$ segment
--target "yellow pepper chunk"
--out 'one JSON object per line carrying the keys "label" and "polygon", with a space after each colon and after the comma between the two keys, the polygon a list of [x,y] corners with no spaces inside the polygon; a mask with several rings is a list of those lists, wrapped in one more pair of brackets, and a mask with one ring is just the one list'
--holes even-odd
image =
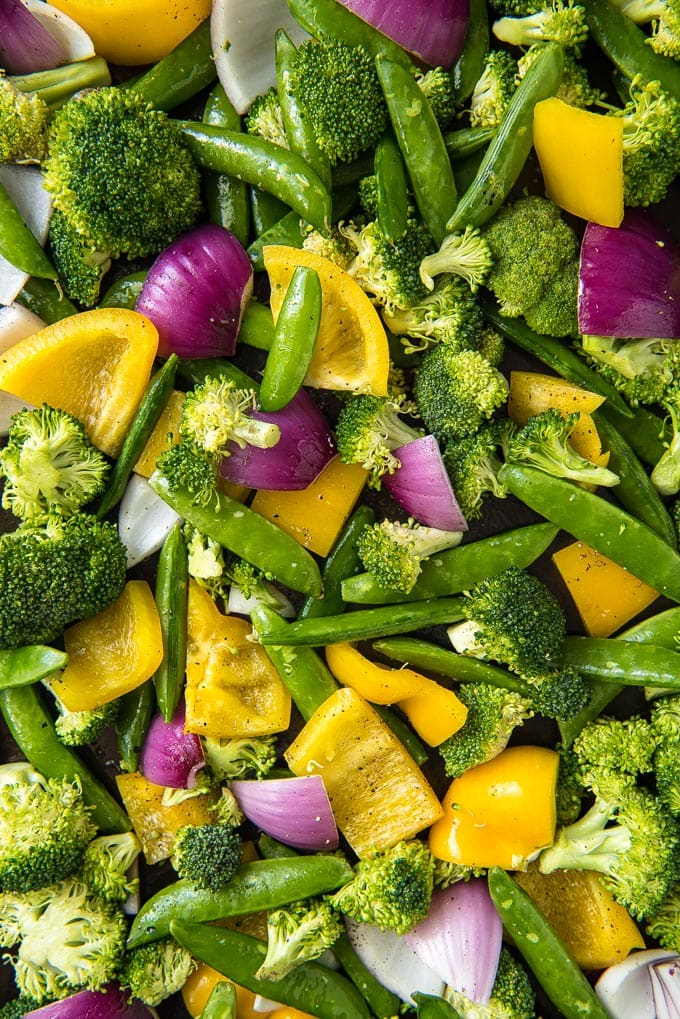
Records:
{"label": "yellow pepper chunk", "polygon": [[69,711],[89,710],[109,702],[136,688],[152,676],[162,661],[163,643],[160,622],[153,592],[146,581],[132,579],[126,585],[120,597],[105,610],[68,628],[64,635],[64,644],[69,660],[64,671],[50,682],[53,692]]}
{"label": "yellow pepper chunk", "polygon": [[185,825],[215,824],[215,813],[209,809],[209,797],[202,793],[183,800],[179,803],[166,805],[162,802],[166,787],[152,783],[139,772],[119,774],[116,778],[117,786],[135,833],[139,839],[147,863],[152,864],[169,858],[172,853],[177,830]]}
{"label": "yellow pepper chunk", "polygon": [[554,97],[538,102],[534,110],[533,131],[533,142],[543,175],[547,196],[564,210],[582,218],[609,227],[619,227],[624,216],[623,145],[623,118],[601,115],[569,105]]}
{"label": "yellow pepper chunk", "polygon": [[553,554],[552,558],[573,600],[588,636],[607,637],[614,633],[655,601],[658,596],[658,592],[626,570],[583,542],[575,542]]}
{"label": "yellow pepper chunk", "polygon": [[[206,963],[199,962],[198,966],[190,974],[182,989],[182,998],[185,1006],[192,1019],[199,1019],[203,1012],[212,991],[217,983],[223,981],[233,982]],[[238,1019],[262,1019],[263,1013],[254,1009],[256,994],[234,983],[236,994]]]}
{"label": "yellow pepper chunk", "polygon": [[604,397],[559,378],[535,372],[513,370],[510,375],[508,406],[508,414],[515,423],[522,425],[532,416],[552,408],[559,409],[563,415],[576,412],[590,414],[604,403]]}
{"label": "yellow pepper chunk", "polygon": [[221,738],[266,735],[286,730],[290,722],[291,702],[290,694],[262,646],[249,639],[253,632],[250,623],[241,617],[223,615],[207,591],[192,580],[189,587],[187,629],[188,633],[186,682],[186,730],[206,736]]}
{"label": "yellow pepper chunk", "polygon": [[491,760],[468,770],[452,782],[443,799],[443,817],[432,825],[429,838],[430,849],[437,858],[462,865],[483,868],[499,866],[507,870],[523,869],[533,855],[553,842],[556,825],[555,793],[558,767],[558,753],[546,748],[528,745],[508,748]]}
{"label": "yellow pepper chunk", "polygon": [[349,687],[343,687],[330,696],[313,715],[283,755],[295,775],[322,774],[337,825],[358,857],[384,850],[414,836],[440,817],[443,811],[426,778],[400,742],[365,699]]}
{"label": "yellow pepper chunk", "polygon": [[173,441],[179,441],[179,428],[185,396],[181,391],[173,390],[150,435],[134,468],[135,472],[148,479],[155,469],[158,456],[168,448],[170,435]]}

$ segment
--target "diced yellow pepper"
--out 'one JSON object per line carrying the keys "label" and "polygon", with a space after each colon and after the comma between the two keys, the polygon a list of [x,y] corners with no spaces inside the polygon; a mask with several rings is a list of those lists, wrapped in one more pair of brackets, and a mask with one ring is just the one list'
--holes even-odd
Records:
{"label": "diced yellow pepper", "polygon": [[215,823],[215,813],[209,809],[210,798],[203,793],[187,798],[176,804],[166,805],[162,802],[166,787],[152,783],[139,772],[116,775],[117,786],[135,833],[141,842],[146,862],[152,864],[169,858],[172,853],[176,834],[180,827],[187,825],[199,825]]}
{"label": "diced yellow pepper", "polygon": [[64,671],[49,682],[54,694],[69,711],[88,710],[107,703],[136,688],[152,676],[162,661],[163,643],[159,617],[153,593],[145,580],[130,580],[126,585],[120,597],[104,611],[73,625],[64,632],[64,644],[69,660]]}
{"label": "diced yellow pepper", "polygon": [[188,612],[187,680],[185,694],[187,731],[217,738],[260,736],[284,731],[290,723],[291,701],[290,694],[262,646],[249,639],[253,632],[250,623],[241,617],[223,615],[208,592],[192,580],[189,585]]}
{"label": "diced yellow pepper", "polygon": [[322,774],[338,827],[356,854],[361,858],[386,849],[414,836],[442,816],[442,809],[434,792],[421,771],[396,737],[368,703],[352,689],[343,687],[327,698],[306,724],[283,755],[295,775]]}
{"label": "diced yellow pepper", "polygon": [[321,556],[327,556],[355,505],[367,480],[368,474],[361,466],[344,464],[335,456],[312,484],[302,491],[258,491],[251,504],[252,508],[293,537],[304,547]]}
{"label": "diced yellow pepper", "polygon": [[659,593],[625,569],[582,542],[574,542],[553,554],[552,558],[573,600],[588,636],[607,637],[614,633],[655,601]]}
{"label": "diced yellow pepper", "polygon": [[533,143],[541,167],[547,196],[564,210],[582,218],[609,227],[619,227],[624,216],[623,145],[623,118],[607,116],[572,106],[555,97],[538,102],[534,110],[533,129]]}

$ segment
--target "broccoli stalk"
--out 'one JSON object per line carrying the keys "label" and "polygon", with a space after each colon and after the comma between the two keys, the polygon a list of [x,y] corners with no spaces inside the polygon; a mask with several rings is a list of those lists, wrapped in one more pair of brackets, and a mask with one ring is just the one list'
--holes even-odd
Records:
{"label": "broccoli stalk", "polygon": [[372,298],[390,313],[397,309],[408,309],[423,299],[428,290],[421,278],[420,269],[423,259],[434,251],[434,243],[421,221],[409,218],[405,235],[394,243],[387,241],[377,221],[373,220],[361,228],[352,223],[339,225],[340,233],[352,244],[356,254],[346,270]]}
{"label": "broccoli stalk", "polygon": [[607,468],[593,463],[580,455],[569,443],[569,438],[580,418],[577,412],[563,416],[559,410],[551,408],[529,418],[526,424],[512,435],[507,446],[506,459],[510,462],[532,466],[554,476],[587,484],[613,487],[619,483],[619,477]]}
{"label": "broccoli stalk", "polygon": [[254,390],[237,388],[232,381],[209,377],[185,396],[179,430],[182,438],[210,457],[229,456],[228,444],[233,442],[241,448],[251,445],[261,448],[270,448],[277,444],[280,438],[280,429],[276,424],[255,419],[248,412],[256,409],[256,394]]}
{"label": "broccoli stalk", "polygon": [[121,988],[130,992],[130,996],[152,1007],[156,1006],[181,989],[197,964],[189,952],[172,937],[167,937],[130,950],[124,956],[120,975],[118,979]]}
{"label": "broccoli stalk", "polygon": [[443,446],[476,433],[507,400],[509,389],[506,378],[476,350],[457,350],[441,343],[425,351],[415,379],[414,394],[419,412],[427,428]]}
{"label": "broccoli stalk", "polygon": [[565,3],[560,0],[552,0],[552,4],[521,17],[504,17],[494,22],[492,26],[493,35],[502,42],[517,46],[530,46],[535,43],[553,41],[558,43],[564,47],[577,49],[588,39],[588,28],[585,17],[585,9],[569,0]]}
{"label": "broccoli stalk", "polygon": [[534,714],[531,702],[527,697],[515,691],[493,686],[487,683],[463,683],[456,692],[468,709],[467,717],[461,729],[439,745],[438,749],[443,760],[446,776],[457,777],[470,768],[490,760],[505,749],[514,730]]}
{"label": "broccoli stalk", "polygon": [[505,50],[492,50],[485,55],[482,73],[475,85],[470,100],[470,123],[472,127],[482,127],[497,128],[504,116],[511,98],[516,88],[516,78],[518,70],[517,61]]}
{"label": "broccoli stalk", "polygon": [[446,343],[456,349],[476,349],[483,327],[481,312],[469,288],[460,277],[447,275],[428,293],[419,301],[408,309],[388,308],[383,309],[384,321],[391,332],[402,337],[402,343],[407,354],[423,351],[435,343]]}
{"label": "broccoli stalk", "polygon": [[269,912],[267,916],[267,950],[265,958],[255,974],[256,979],[278,981],[303,963],[317,958],[334,944],[345,930],[339,917],[328,901],[317,899],[307,899]]}
{"label": "broccoli stalk", "polygon": [[203,743],[207,764],[219,782],[241,778],[247,775],[256,778],[264,778],[275,765],[277,756],[277,739],[275,735],[269,736],[220,739],[212,737],[203,737]]}
{"label": "broccoli stalk", "polygon": [[461,531],[449,531],[419,525],[410,518],[407,524],[388,520],[365,526],[357,540],[356,546],[358,555],[364,567],[381,586],[407,593],[411,591],[422,569],[423,560],[436,553],[455,546],[460,543],[462,536]]}
{"label": "broccoli stalk", "polygon": [[368,485],[376,489],[380,488],[382,475],[393,474],[401,465],[393,450],[422,436],[423,432],[406,424],[399,415],[412,412],[412,405],[402,397],[378,397],[366,394],[349,399],[339,413],[336,428],[337,446],[340,460],[345,463],[362,465],[370,474]]}
{"label": "broccoli stalk", "polygon": [[462,234],[451,234],[444,238],[438,251],[425,257],[420,264],[420,278],[429,291],[433,290],[435,276],[445,273],[459,275],[467,282],[473,292],[484,283],[492,264],[491,252],[488,244],[477,229],[468,226]]}
{"label": "broccoli stalk", "polygon": [[242,854],[242,841],[237,829],[233,825],[221,822],[216,824],[184,825],[178,830],[173,846],[172,863],[180,877],[186,880],[195,887],[211,891],[217,891],[226,886],[240,865]]}

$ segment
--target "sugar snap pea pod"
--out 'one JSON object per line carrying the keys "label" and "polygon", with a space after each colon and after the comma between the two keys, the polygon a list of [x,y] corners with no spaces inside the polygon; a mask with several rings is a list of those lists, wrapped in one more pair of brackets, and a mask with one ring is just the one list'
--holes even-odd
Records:
{"label": "sugar snap pea pod", "polygon": [[304,266],[296,266],[286,290],[277,320],[272,344],[267,356],[260,385],[259,406],[265,412],[277,411],[285,408],[300,390],[313,355],[321,319],[322,303],[322,289],[318,273],[314,269]]}
{"label": "sugar snap pea pod", "polygon": [[495,128],[480,128],[461,128],[445,132],[443,136],[446,147],[450,157],[453,160],[463,159],[478,152],[489,144],[495,132]]}
{"label": "sugar snap pea pod", "polygon": [[206,19],[187,37],[132,84],[131,88],[143,97],[157,109],[168,111],[174,109],[212,84],[216,79],[217,75],[211,49],[209,19]]}
{"label": "sugar snap pea pod", "polygon": [[256,993],[322,1019],[371,1019],[368,1007],[354,985],[342,974],[316,962],[305,962],[279,980],[258,980],[255,974],[263,962],[266,954],[266,945],[262,940],[235,930],[173,920],[170,925],[171,935],[194,956],[225,975],[236,983]]}
{"label": "sugar snap pea pod", "polygon": [[163,544],[159,556],[156,580],[155,593],[163,640],[163,659],[153,678],[158,706],[165,721],[170,722],[178,705],[183,689],[186,665],[188,578],[187,551],[181,524],[176,523],[170,531]]}
{"label": "sugar snap pea pod", "polygon": [[38,645],[30,645],[0,651],[0,689],[30,685],[47,677],[57,670],[64,668],[68,660],[68,655],[63,652],[48,646]]}
{"label": "sugar snap pea pod", "polygon": [[387,105],[393,130],[402,154],[418,209],[426,226],[437,245],[441,244],[448,231],[447,222],[452,218],[457,202],[457,191],[452,168],[440,128],[430,107],[411,72],[402,65],[379,55],[376,59],[376,66]]}
{"label": "sugar snap pea pod", "polygon": [[536,512],[614,561],[673,601],[680,602],[680,555],[650,528],[619,507],[562,479],[552,477],[534,468],[505,464],[498,475],[511,493]]}
{"label": "sugar snap pea pod", "polygon": [[[248,243],[250,232],[250,216],[248,187],[244,182],[228,175],[205,170],[203,181],[207,208],[211,221],[231,231],[244,247]],[[202,118],[204,123],[220,126],[233,131],[241,130],[241,118],[234,108],[221,84],[217,84],[212,90],[206,102]]]}
{"label": "sugar snap pea pod", "polygon": [[359,604],[388,604],[448,596],[461,593],[488,576],[499,573],[511,566],[522,568],[529,566],[547,549],[557,535],[559,530],[554,524],[539,523],[526,526],[464,544],[438,554],[423,562],[421,572],[412,590],[407,594],[394,589],[382,588],[369,573],[361,573],[342,582],[341,591],[344,601]]}
{"label": "sugar snap pea pod", "polygon": [[57,272],[38,241],[25,222],[5,187],[0,182],[0,255],[13,266],[34,277],[47,280],[57,280],[58,276]]}
{"label": "sugar snap pea pod", "polygon": [[281,244],[297,248],[302,247],[304,222],[296,212],[291,211],[287,213],[276,222],[268,229],[258,234],[248,247],[247,252],[254,268],[259,271],[264,271],[263,248],[269,244]]}
{"label": "sugar snap pea pod", "polygon": [[306,116],[301,108],[294,88],[291,67],[297,51],[295,45],[283,29],[278,29],[275,38],[275,55],[277,90],[286,137],[291,150],[301,155],[314,170],[327,188],[331,191],[331,168],[329,159],[320,148]]}
{"label": "sugar snap pea pod", "polygon": [[229,981],[225,980],[216,982],[209,996],[201,1015],[200,1019],[237,1019],[237,1001],[235,985]]}
{"label": "sugar snap pea pod", "polygon": [[489,891],[503,923],[504,928],[527,963],[537,981],[564,1019],[608,1019],[608,1013],[600,1002],[586,977],[550,924],[531,898],[509,874],[497,867],[492,867],[488,873]]}
{"label": "sugar snap pea pod", "polygon": [[270,349],[274,335],[274,323],[270,308],[256,300],[251,300],[245,310],[238,336],[238,342],[254,348],[266,351]]}
{"label": "sugar snap pea pod", "polygon": [[320,40],[341,40],[351,46],[361,46],[374,56],[384,54],[391,60],[415,70],[412,60],[401,46],[374,28],[336,0],[287,0],[289,9],[296,21],[313,37]]}
{"label": "sugar snap pea pod", "polygon": [[313,855],[270,859],[242,864],[227,886],[216,892],[200,890],[183,879],[164,886],[143,904],[132,924],[127,944],[131,948],[166,937],[171,919],[206,922],[277,908],[291,902],[332,891],[351,880],[354,872],[345,860],[336,856]]}
{"label": "sugar snap pea pod", "polygon": [[520,175],[532,147],[533,112],[537,103],[554,95],[561,81],[563,62],[563,51],[559,44],[547,42],[512,96],[505,115],[490,144],[473,182],[461,198],[447,225],[448,232],[458,232],[467,226],[478,227],[488,221],[502,205]]}
{"label": "sugar snap pea pod", "polygon": [[572,666],[585,676],[627,686],[654,686],[676,691],[680,690],[680,653],[657,645],[605,638],[570,636],[565,639],[563,647],[563,660],[565,665]]}
{"label": "sugar snap pea pod", "polygon": [[351,162],[338,164],[332,170],[332,174],[333,190],[336,191],[340,187],[356,184],[363,178],[370,175],[374,172],[374,155],[372,152],[361,155]]}
{"label": "sugar snap pea pod", "polygon": [[173,353],[155,374],[151,380],[135,414],[122,446],[121,451],[111,473],[106,490],[103,494],[97,512],[99,518],[104,517],[120,500],[136,463],[172,392],[179,358]]}
{"label": "sugar snap pea pod", "polygon": [[399,998],[381,984],[360,959],[345,933],[335,942],[331,950],[349,978],[360,993],[370,1008],[371,1014],[379,1019],[389,1019],[399,1014],[401,1004]]}
{"label": "sugar snap pea pod", "polygon": [[675,61],[655,52],[648,44],[648,35],[617,7],[606,0],[584,0],[583,4],[591,37],[614,65],[630,80],[640,74],[644,81],[659,81],[663,89],[675,96],[680,95],[680,67]]}
{"label": "sugar snap pea pod", "polygon": [[375,514],[370,507],[363,505],[357,508],[348,519],[340,535],[327,558],[322,572],[323,594],[318,598],[305,600],[296,618],[301,619],[340,614],[345,610],[346,604],[342,594],[342,583],[362,568],[358,555],[356,543],[358,537],[366,526],[374,522]]}
{"label": "sugar snap pea pod", "polygon": [[0,690],[0,711],[13,738],[22,753],[35,769],[46,777],[80,781],[85,801],[93,808],[91,818],[102,833],[121,833],[130,830],[130,821],[123,809],[74,752],[59,741],[52,720],[34,685]]}
{"label": "sugar snap pea pod", "polygon": [[314,557],[294,539],[255,511],[219,492],[209,506],[196,505],[192,495],[186,488],[177,486],[171,489],[163,475],[156,471],[148,481],[156,493],[182,517],[204,534],[293,590],[308,595],[318,595],[321,591],[321,578],[319,568]]}
{"label": "sugar snap pea pod", "polygon": [[667,423],[646,407],[642,406],[629,410],[627,415],[619,413],[608,401],[598,409],[599,415],[608,419],[619,432],[640,460],[652,467],[656,464],[666,449],[665,440],[670,441],[671,429]]}
{"label": "sugar snap pea pod", "polygon": [[137,770],[140,754],[156,705],[153,682],[149,680],[120,698],[118,712],[115,725],[117,747],[120,759],[120,766],[123,771],[132,772]]}
{"label": "sugar snap pea pod", "polygon": [[252,232],[256,238],[274,228],[278,222],[288,214],[289,208],[287,204],[273,194],[258,187],[249,187],[249,196],[250,217],[252,226]]}
{"label": "sugar snap pea pod", "polygon": [[407,228],[408,208],[408,188],[406,171],[399,147],[393,135],[389,131],[379,140],[375,153],[375,170],[377,201],[377,220],[384,235],[390,243],[394,243],[404,236]]}
{"label": "sugar snap pea pod", "polygon": [[330,194],[318,176],[300,156],[262,139],[214,126],[188,121],[176,121],[197,164],[206,169],[227,173],[256,186],[271,194],[296,212],[319,230],[325,230],[331,221],[332,207]]}
{"label": "sugar snap pea pod", "polygon": [[373,648],[388,657],[404,663],[418,670],[428,671],[461,683],[470,682],[485,683],[522,694],[528,693],[528,687],[515,675],[493,664],[457,653],[427,641],[411,637],[392,637],[373,642]]}
{"label": "sugar snap pea pod", "polygon": [[32,311],[47,323],[51,324],[69,316],[77,313],[78,309],[57,287],[53,281],[32,277],[27,280],[16,299],[18,303]]}
{"label": "sugar snap pea pod", "polygon": [[460,1019],[460,1014],[445,999],[420,992],[416,992],[413,996],[417,1009],[417,1019]]}
{"label": "sugar snap pea pod", "polygon": [[490,36],[487,5],[486,0],[470,0],[468,26],[463,49],[452,66],[451,71],[453,78],[457,105],[462,105],[469,99],[484,69],[484,59],[490,45]]}
{"label": "sugar snap pea pod", "polygon": [[136,303],[147,275],[147,271],[141,271],[120,278],[108,289],[100,301],[98,307],[106,307],[125,308],[131,310],[135,310]]}

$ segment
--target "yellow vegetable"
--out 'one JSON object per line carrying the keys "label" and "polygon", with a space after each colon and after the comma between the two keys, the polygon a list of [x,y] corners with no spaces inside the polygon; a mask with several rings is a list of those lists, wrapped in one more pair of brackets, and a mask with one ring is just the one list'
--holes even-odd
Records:
{"label": "yellow vegetable", "polygon": [[538,103],[534,110],[533,133],[534,146],[541,168],[547,196],[565,211],[604,226],[619,227],[624,215],[623,187],[623,119],[595,113],[569,105],[554,96]]}
{"label": "yellow vegetable", "polygon": [[370,855],[373,850],[381,851],[415,835],[426,828],[442,814],[441,806],[425,777],[403,746],[364,698],[347,686],[333,693],[313,715],[283,755],[295,775],[322,774],[338,827],[359,857]]}
{"label": "yellow vegetable", "polygon": [[64,672],[49,683],[54,693],[69,711],[88,710],[109,702],[136,688],[152,676],[162,661],[163,645],[160,622],[153,593],[145,580],[130,580],[126,585],[120,597],[104,611],[77,623],[65,631],[64,644],[69,660]]}
{"label": "yellow vegetable", "polygon": [[163,798],[166,789],[149,781],[139,772],[116,775],[117,787],[134,830],[141,843],[146,862],[152,864],[165,860],[171,856],[177,831],[184,825],[199,825],[215,823],[215,813],[209,809],[209,797],[205,794],[198,794],[173,805],[164,805]]}

